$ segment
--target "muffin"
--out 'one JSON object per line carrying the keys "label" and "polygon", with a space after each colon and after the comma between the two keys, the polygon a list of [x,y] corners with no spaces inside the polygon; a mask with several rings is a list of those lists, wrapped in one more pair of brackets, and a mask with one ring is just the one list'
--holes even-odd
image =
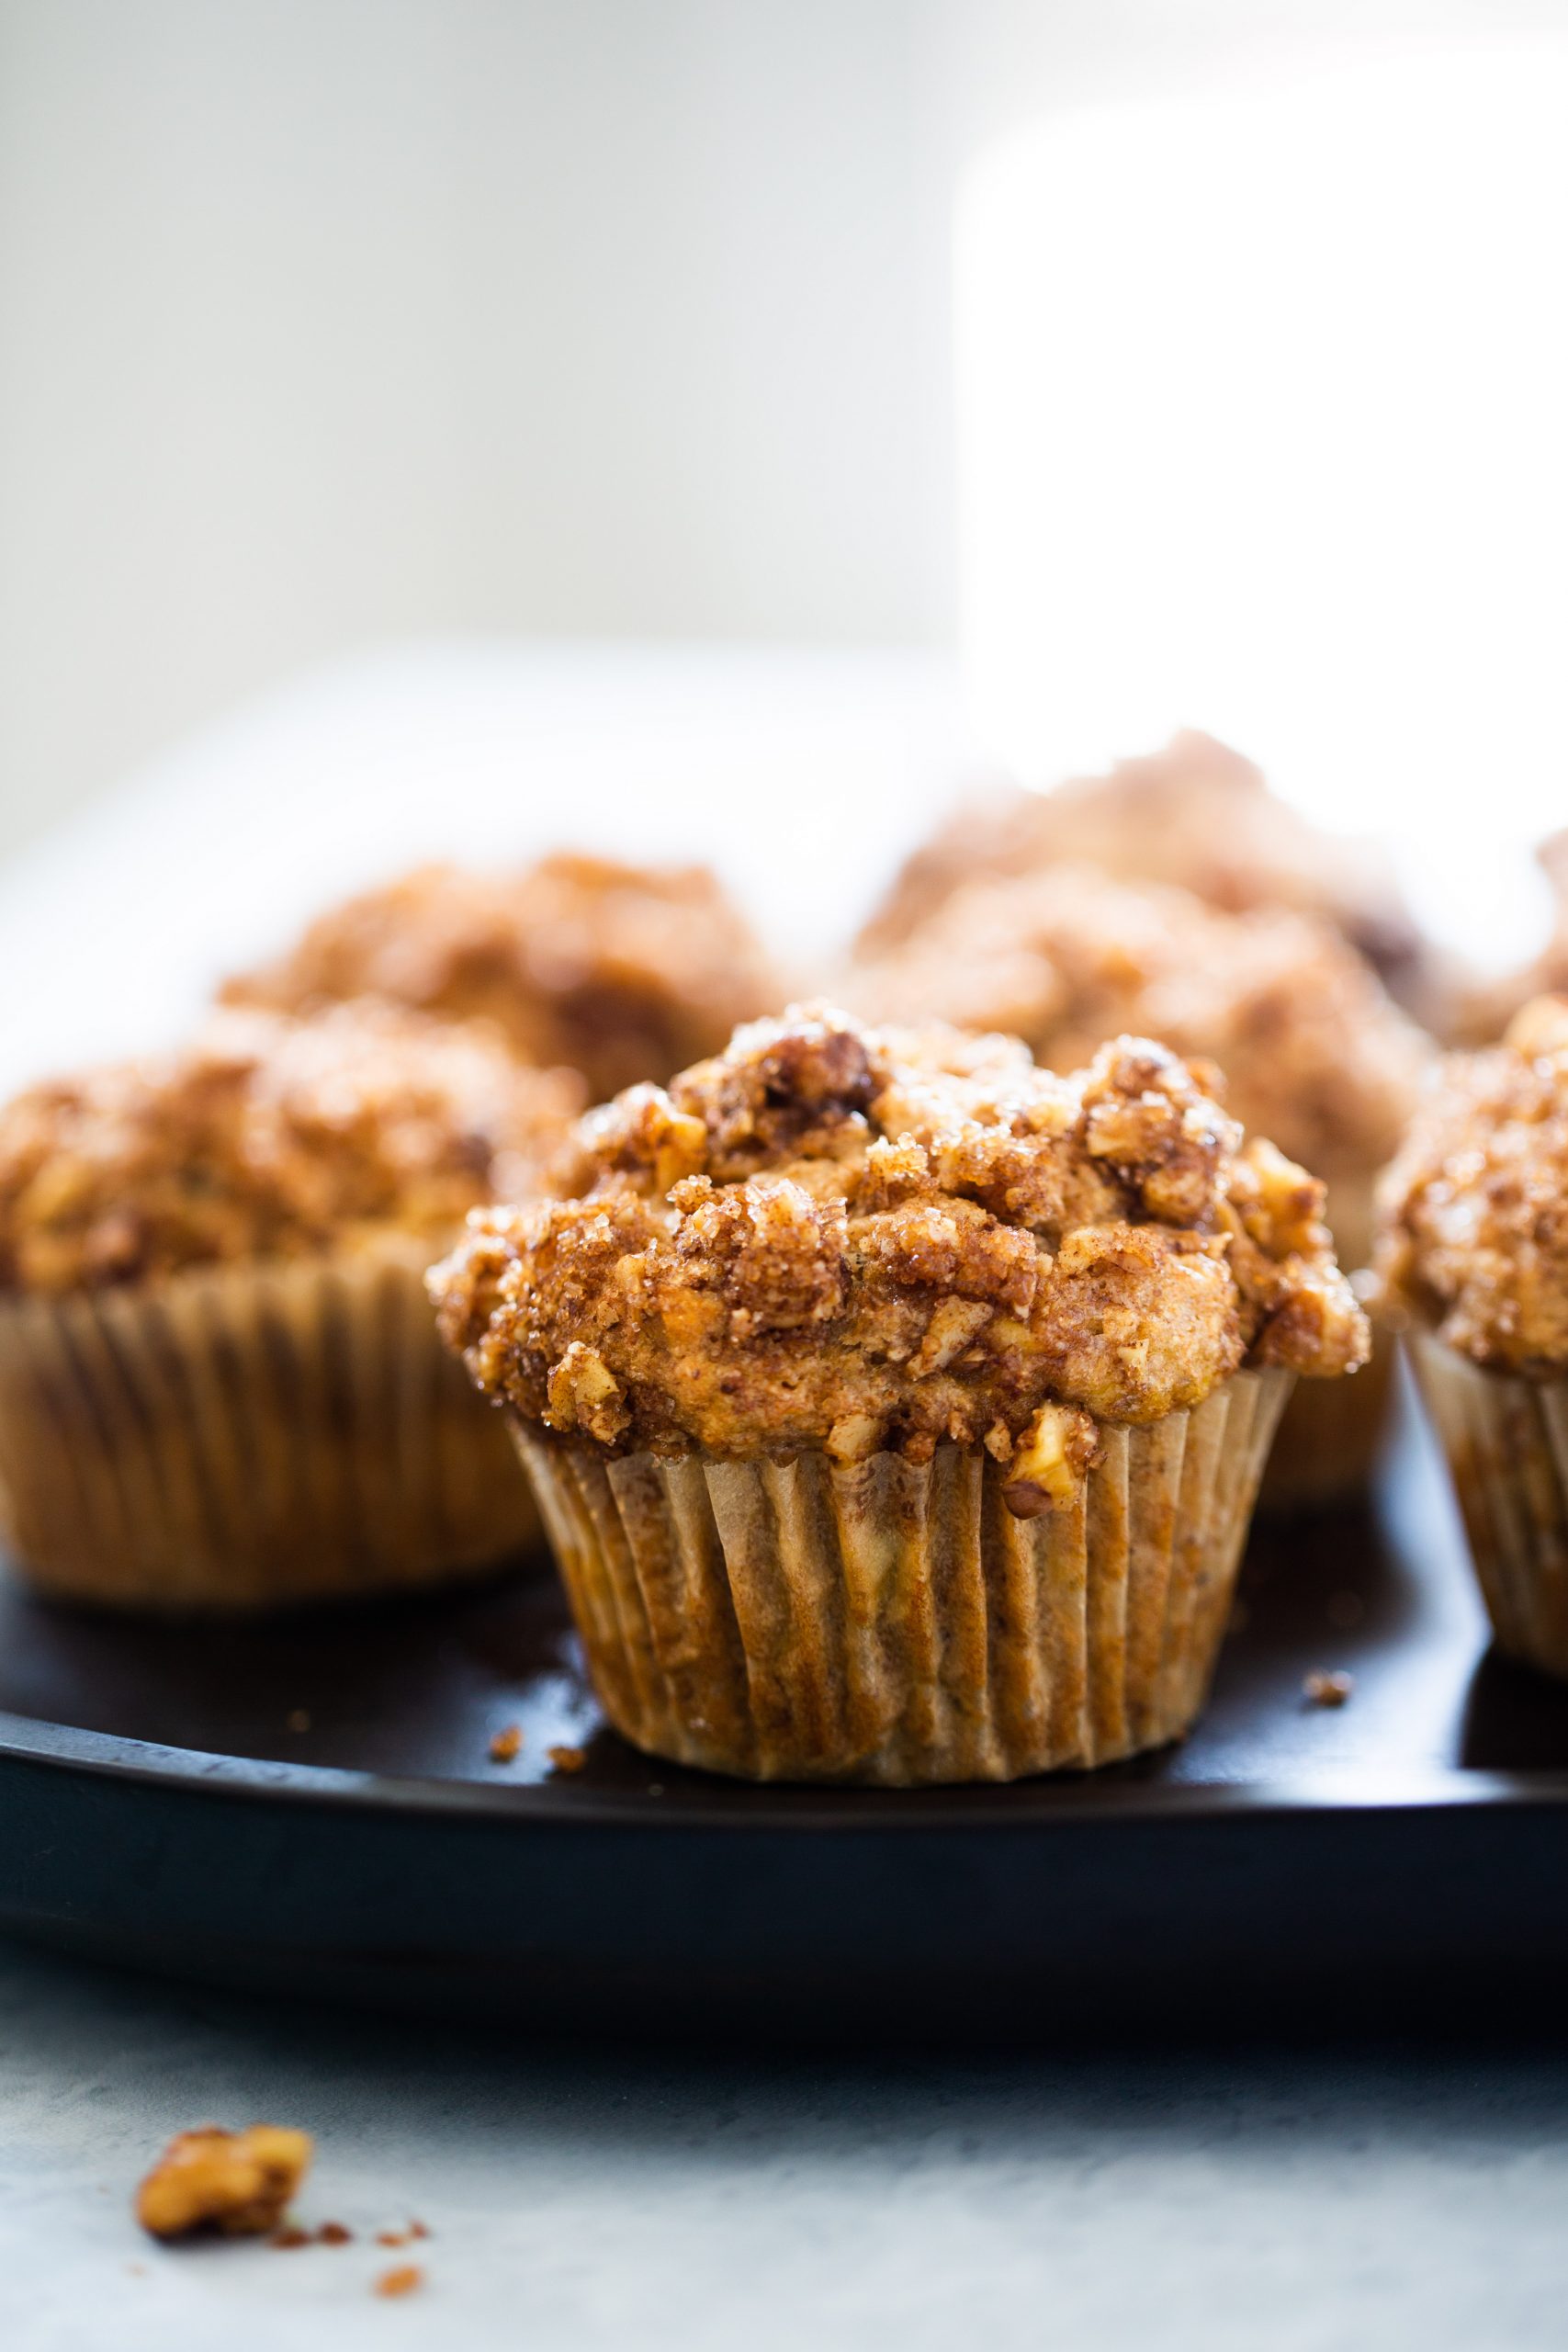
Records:
{"label": "muffin", "polygon": [[907,1784],[987,1780],[1110,1761],[1181,1736],[1204,1701],[1264,1455],[1292,1375],[1352,1372],[1366,1357],[1368,1330],[1320,1224],[1321,1188],[1264,1141],[1250,1144],[1173,1053],[1122,1037],[1070,1078],[1038,1069],[1017,1041],[880,1032],[811,1007],[739,1031],[726,1053],[660,1088],[635,1088],[581,1122],[556,1197],[477,1214],[460,1248],[431,1277],[443,1330],[483,1390],[510,1408],[605,1713],[626,1738],[655,1754],[741,1777]]}
{"label": "muffin", "polygon": [[486,1017],[499,1027],[520,1057],[541,1067],[563,1065],[582,1072],[593,1101],[642,1079],[659,1080],[721,1046],[734,1026],[780,999],[763,948],[712,874],[703,867],[642,868],[581,854],[561,853],[515,874],[469,872],[441,865],[425,867],[322,913],[281,961],[228,982],[224,1000],[299,1012],[335,1000],[375,995],[449,1018]]}
{"label": "muffin", "polygon": [[422,1275],[477,1204],[529,1187],[582,1100],[573,1074],[523,1069],[493,1034],[374,1004],[338,1006],[311,1020],[256,1012],[219,1013],[184,1051],[35,1087],[0,1110],[0,1522],[10,1556],[44,1590],[128,1607],[244,1609],[418,1584],[493,1561],[536,1538],[538,1525],[501,1419],[484,1408],[439,1344]]}
{"label": "muffin", "polygon": [[1501,1046],[1449,1059],[1382,1187],[1378,1268],[1388,1301],[1404,1315],[1416,1374],[1448,1458],[1498,1648],[1552,1674],[1568,1677],[1568,998],[1543,998],[1519,1012]]}
{"label": "muffin", "polygon": [[903,942],[964,884],[1067,865],[1091,865],[1115,879],[1178,885],[1224,912],[1279,908],[1315,917],[1337,932],[1379,971],[1394,996],[1424,1018],[1438,977],[1384,854],[1370,842],[1326,834],[1270,792],[1259,768],[1213,737],[1190,730],[1179,733],[1160,752],[1120,763],[1106,775],[1066,782],[1046,792],[1014,790],[957,811],[908,860],[861,935],[860,952],[875,956]]}
{"label": "muffin", "polygon": [[[1248,1132],[1266,1134],[1327,1184],[1327,1218],[1342,1265],[1361,1270],[1371,1258],[1374,1179],[1393,1155],[1416,1102],[1430,1045],[1392,1001],[1366,963],[1323,922],[1274,909],[1228,914],[1178,888],[1115,882],[1094,868],[1055,866],[1006,882],[971,884],[947,900],[900,948],[851,967],[840,988],[859,1012],[904,1022],[940,1017],[975,1029],[1012,1031],[1053,1068],[1073,1068],[1122,1031],[1151,1035],[1224,1071],[1224,1102]],[[1337,1500],[1364,1484],[1382,1440],[1392,1392],[1392,1351],[1381,1348],[1368,1376],[1353,1387],[1303,1385],[1292,1399],[1269,1464],[1264,1501],[1271,1507]]]}
{"label": "muffin", "polygon": [[1541,996],[1568,992],[1568,830],[1551,835],[1538,845],[1536,858],[1551,888],[1553,905],[1550,935],[1538,952],[1519,967],[1489,980],[1476,982],[1460,993],[1445,1033],[1457,1046],[1483,1046],[1500,1040],[1515,1014]]}

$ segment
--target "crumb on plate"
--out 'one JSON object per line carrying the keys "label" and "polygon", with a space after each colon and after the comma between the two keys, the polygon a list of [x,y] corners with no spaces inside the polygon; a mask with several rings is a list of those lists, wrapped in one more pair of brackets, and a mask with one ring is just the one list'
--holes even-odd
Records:
{"label": "crumb on plate", "polygon": [[207,2228],[226,2235],[264,2234],[275,2229],[307,2173],[314,2149],[310,2134],[273,2125],[255,2125],[237,2133],[212,2125],[177,2134],[140,2185],[135,2200],[136,2218],[152,2236],[171,2240]]}

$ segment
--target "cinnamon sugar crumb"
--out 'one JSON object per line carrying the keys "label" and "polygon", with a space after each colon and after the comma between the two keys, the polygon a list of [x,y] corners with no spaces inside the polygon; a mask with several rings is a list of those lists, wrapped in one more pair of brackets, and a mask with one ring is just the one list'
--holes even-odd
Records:
{"label": "cinnamon sugar crumb", "polygon": [[1303,1692],[1305,1702],[1310,1706],[1327,1709],[1337,1709],[1344,1706],[1351,1696],[1354,1686],[1353,1676],[1343,1670],[1314,1670],[1303,1679]]}
{"label": "cinnamon sugar crumb", "polygon": [[296,2250],[311,2243],[311,2234],[302,2227],[291,2224],[278,2229],[273,2233],[270,2243],[277,2250]]}
{"label": "cinnamon sugar crumb", "polygon": [[547,1750],[549,1761],[557,1772],[570,1774],[581,1771],[586,1760],[585,1752],[581,1747],[566,1745],[554,1745]]}
{"label": "cinnamon sugar crumb", "polygon": [[523,1731],[519,1724],[513,1723],[497,1731],[489,1741],[489,1754],[491,1760],[498,1764],[509,1764],[515,1760],[523,1746]]}
{"label": "cinnamon sugar crumb", "polygon": [[354,2233],[347,2226],[334,2221],[329,2221],[321,2224],[316,2233],[318,2243],[328,2245],[342,2245],[352,2242]]}
{"label": "cinnamon sugar crumb", "polygon": [[424,2285],[425,2274],[419,2265],[410,2264],[391,2267],[381,2273],[374,2282],[373,2292],[378,2296],[390,2299],[404,2297],[420,2290]]}

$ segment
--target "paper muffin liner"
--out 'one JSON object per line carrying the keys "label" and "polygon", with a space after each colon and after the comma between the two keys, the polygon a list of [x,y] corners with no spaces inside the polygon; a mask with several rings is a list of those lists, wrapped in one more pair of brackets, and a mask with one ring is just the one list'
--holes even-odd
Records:
{"label": "paper muffin liner", "polygon": [[152,1285],[0,1301],[0,1533],[15,1564],[42,1590],[128,1608],[243,1610],[336,1599],[433,1582],[498,1560],[539,1538],[538,1521],[502,1418],[481,1398],[441,1343],[422,1281],[428,1248],[400,1243],[320,1259],[186,1271]]}
{"label": "paper muffin liner", "polygon": [[1529,1380],[1478,1366],[1419,1328],[1409,1335],[1418,1381],[1448,1460],[1481,1588],[1499,1650],[1550,1673],[1568,1679],[1568,1379]]}
{"label": "paper muffin liner", "polygon": [[[1359,1373],[1349,1378],[1299,1381],[1287,1405],[1264,1476],[1258,1507],[1264,1514],[1318,1508],[1350,1499],[1368,1487],[1392,1425],[1395,1349],[1386,1334],[1374,1331],[1372,1357]],[[1340,1265],[1351,1272],[1370,1262],[1375,1216],[1374,1184],[1371,1179],[1337,1181],[1330,1189],[1327,1215]]]}
{"label": "paper muffin liner", "polygon": [[1100,1765],[1180,1737],[1200,1713],[1213,1674],[1258,1484],[1292,1375],[1272,1371],[1238,1374],[1198,1407],[1142,1429],[1104,1426],[1102,1454],[1072,1504],[1029,1521],[1013,1519],[1002,1498],[1005,1473],[983,1450],[944,1445],[925,1466],[886,1451],[846,1467],[812,1450],[786,1462],[612,1456],[592,1444],[515,1424],[602,1702],[614,1726],[637,1747],[676,1761],[755,1780],[844,1781],[896,1785],[1004,1780],[1055,1769]]}

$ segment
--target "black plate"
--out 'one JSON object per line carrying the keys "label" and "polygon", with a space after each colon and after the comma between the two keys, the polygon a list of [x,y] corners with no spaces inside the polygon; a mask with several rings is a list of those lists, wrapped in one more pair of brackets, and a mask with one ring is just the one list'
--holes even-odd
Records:
{"label": "black plate", "polygon": [[[1568,1692],[1491,1657],[1444,1483],[1422,1433],[1408,1421],[1375,1508],[1258,1532],[1210,1712],[1184,1747],[1122,1768],[998,1788],[897,1793],[744,1788],[640,1758],[601,1725],[554,1585],[535,1576],[439,1600],[243,1627],[163,1628],[43,1606],[0,1584],[0,1921],[112,1957],[224,1981],[554,2023],[647,2030],[885,2030],[935,2037],[1237,2019],[1277,2027],[1521,2010],[1556,2001],[1568,1954]],[[1348,1669],[1355,1690],[1338,1711],[1306,1704],[1303,1679],[1314,1668]],[[514,1764],[490,1761],[491,1734],[516,1722],[525,1738]],[[554,1770],[550,1747],[582,1750],[580,1770]]]}

